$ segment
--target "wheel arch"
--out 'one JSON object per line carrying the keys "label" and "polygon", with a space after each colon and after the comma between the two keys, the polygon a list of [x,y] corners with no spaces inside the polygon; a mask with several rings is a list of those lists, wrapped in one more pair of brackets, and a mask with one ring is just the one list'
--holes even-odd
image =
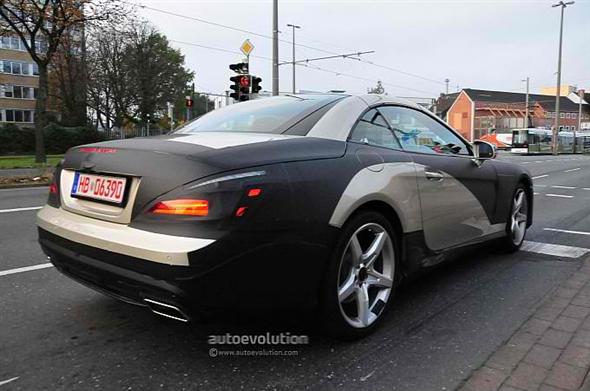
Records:
{"label": "wheel arch", "polygon": [[395,231],[395,235],[400,239],[400,244],[404,232],[402,222],[395,208],[385,201],[375,199],[373,200],[366,201],[353,210],[351,214],[347,217],[346,221],[350,220],[353,216],[363,211],[368,210],[372,210],[381,213],[391,224]]}

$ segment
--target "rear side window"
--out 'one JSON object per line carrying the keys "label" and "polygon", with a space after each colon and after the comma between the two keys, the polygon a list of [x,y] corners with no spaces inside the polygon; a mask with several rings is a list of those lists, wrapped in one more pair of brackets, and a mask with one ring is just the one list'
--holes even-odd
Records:
{"label": "rear side window", "polygon": [[348,141],[394,149],[399,149],[400,146],[388,124],[379,111],[372,109],[365,113],[360,119],[354,128]]}
{"label": "rear side window", "polygon": [[333,96],[314,98],[305,98],[293,96],[280,96],[276,97],[259,99],[247,102],[234,104],[207,114],[188,124],[176,132],[180,134],[215,131],[265,133],[281,133],[314,111],[335,99]]}

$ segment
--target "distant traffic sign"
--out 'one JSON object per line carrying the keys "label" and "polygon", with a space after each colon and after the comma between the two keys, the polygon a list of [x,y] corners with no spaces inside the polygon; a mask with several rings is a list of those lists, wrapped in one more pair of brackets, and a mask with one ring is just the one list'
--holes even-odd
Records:
{"label": "distant traffic sign", "polygon": [[246,39],[241,46],[240,49],[244,55],[249,56],[253,49],[254,49],[254,45],[248,40],[250,39]]}

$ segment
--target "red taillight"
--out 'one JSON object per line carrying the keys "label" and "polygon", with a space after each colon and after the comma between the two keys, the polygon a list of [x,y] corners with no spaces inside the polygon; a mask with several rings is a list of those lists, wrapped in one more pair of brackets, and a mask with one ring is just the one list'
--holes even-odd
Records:
{"label": "red taillight", "polygon": [[209,205],[207,200],[183,199],[176,200],[159,201],[151,210],[152,213],[157,214],[174,215],[197,216],[208,216],[208,209]]}
{"label": "red taillight", "polygon": [[258,188],[253,188],[248,191],[248,197],[255,197],[259,196],[262,192],[262,189]]}
{"label": "red taillight", "polygon": [[248,208],[244,206],[237,208],[235,215],[237,217],[241,217],[246,213],[247,209]]}
{"label": "red taillight", "polygon": [[49,192],[52,194],[56,194],[58,193],[58,189],[56,183],[51,183],[49,187]]}

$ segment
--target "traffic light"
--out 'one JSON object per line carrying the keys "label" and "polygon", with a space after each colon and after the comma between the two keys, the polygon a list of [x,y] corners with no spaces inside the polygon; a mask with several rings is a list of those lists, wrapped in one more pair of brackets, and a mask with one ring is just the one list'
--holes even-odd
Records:
{"label": "traffic light", "polygon": [[241,75],[240,78],[239,82],[240,88],[239,101],[245,101],[249,100],[250,88],[250,76],[248,75]]}
{"label": "traffic light", "polygon": [[260,84],[262,80],[261,78],[256,76],[252,76],[251,79],[251,85],[252,83],[251,89],[251,93],[254,94],[258,94],[258,93],[262,88],[260,85]]}
{"label": "traffic light", "polygon": [[248,74],[249,72],[249,64],[246,62],[241,62],[243,63],[230,64],[229,66],[230,70],[240,74]]}
{"label": "traffic light", "polygon": [[232,89],[234,91],[229,96],[235,100],[239,100],[240,94],[240,81],[242,77],[243,76],[238,75],[230,78],[230,79],[233,83],[230,87],[231,91]]}

